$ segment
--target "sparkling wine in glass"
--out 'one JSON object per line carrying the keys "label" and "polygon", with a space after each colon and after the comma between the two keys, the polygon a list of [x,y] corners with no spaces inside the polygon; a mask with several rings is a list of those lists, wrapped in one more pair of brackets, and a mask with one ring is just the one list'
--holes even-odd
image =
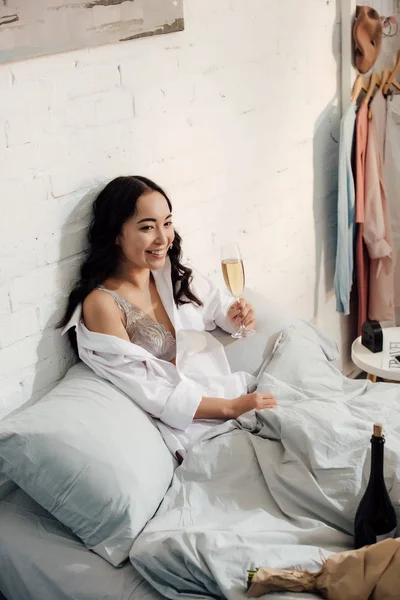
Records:
{"label": "sparkling wine in glass", "polygon": [[[243,263],[239,247],[236,243],[231,243],[222,246],[221,251],[221,261],[222,271],[225,283],[232,296],[239,300],[243,292],[245,285],[245,275]],[[243,324],[241,324],[239,330],[230,335],[235,338],[239,338],[246,337],[255,333],[253,330],[247,330]]]}

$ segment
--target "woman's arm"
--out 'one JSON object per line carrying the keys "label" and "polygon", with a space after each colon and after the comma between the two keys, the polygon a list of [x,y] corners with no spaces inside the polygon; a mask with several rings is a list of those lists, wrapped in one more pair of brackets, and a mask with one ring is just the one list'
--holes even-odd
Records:
{"label": "woman's arm", "polygon": [[253,409],[260,410],[264,408],[272,408],[276,406],[276,401],[273,395],[268,393],[256,393],[247,394],[231,400],[221,398],[203,397],[195,414],[195,419],[228,419],[235,418]]}
{"label": "woman's arm", "polygon": [[114,336],[129,342],[130,340],[125,328],[121,311],[113,298],[109,293],[99,290],[93,290],[86,298],[83,303],[83,315],[86,328],[90,331]]}
{"label": "woman's arm", "polygon": [[195,419],[227,419],[231,418],[232,404],[233,401],[222,398],[207,397],[203,397],[200,403],[194,416]]}
{"label": "woman's arm", "polygon": [[193,268],[193,289],[198,297],[203,301],[202,314],[205,329],[209,331],[215,329],[216,325],[229,333],[235,332],[241,324],[254,330],[256,326],[256,321],[253,307],[245,299],[236,300],[227,292],[225,288],[220,288],[213,283],[210,279],[203,276]]}
{"label": "woman's arm", "polygon": [[[91,340],[87,340],[85,335],[80,335],[78,339],[79,356],[96,374],[108,380],[121,390],[145,411],[166,424],[177,429],[185,430],[192,422],[201,403],[204,392],[203,388],[190,379],[180,377],[175,366],[170,363],[158,366],[157,361],[136,359],[135,354],[121,348],[120,354],[113,349],[108,350],[108,343],[106,337],[103,344],[104,349],[93,351]],[[83,316],[86,329],[90,332],[103,334],[117,338],[131,344],[123,323],[121,311],[112,296],[100,290],[94,290],[83,302]],[[213,414],[219,416],[211,416],[207,418],[221,418],[220,411],[213,409]]]}
{"label": "woman's arm", "polygon": [[[125,355],[110,355],[110,362],[107,361],[107,348],[100,355],[81,346],[79,350],[81,359],[100,376],[106,378],[124,392],[144,410],[168,425],[178,429],[186,429],[194,419],[227,419],[234,418],[253,409],[271,408],[277,404],[271,394],[252,393],[233,399],[202,397],[202,387],[189,379],[181,380],[174,366],[170,365],[169,376],[161,377],[149,370],[149,365]],[[85,299],[83,309],[85,325],[89,331],[109,335],[130,342],[122,320],[122,315],[112,296],[99,290],[95,290]]]}

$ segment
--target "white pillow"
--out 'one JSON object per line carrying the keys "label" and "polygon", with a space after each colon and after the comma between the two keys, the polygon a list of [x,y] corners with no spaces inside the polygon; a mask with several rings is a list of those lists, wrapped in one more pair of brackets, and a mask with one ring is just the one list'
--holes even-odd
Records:
{"label": "white pillow", "polygon": [[72,368],[62,382],[38,403],[0,422],[0,472],[7,476],[62,523],[68,527],[92,550],[116,566],[127,558],[133,541],[156,511],[170,484],[176,464],[153,421],[124,394],[111,384],[100,378],[80,362]]}

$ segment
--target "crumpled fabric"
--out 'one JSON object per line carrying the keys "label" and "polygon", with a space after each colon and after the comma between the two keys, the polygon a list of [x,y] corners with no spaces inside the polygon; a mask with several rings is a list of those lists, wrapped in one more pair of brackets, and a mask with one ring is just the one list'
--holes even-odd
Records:
{"label": "crumpled fabric", "polygon": [[320,571],[316,573],[297,570],[283,570],[260,568],[254,576],[247,594],[251,598],[259,597],[267,593],[287,591],[296,592],[314,592],[328,600],[398,600],[400,585],[400,538],[384,540],[376,544],[364,547],[358,550],[344,552],[331,555],[324,563]]}

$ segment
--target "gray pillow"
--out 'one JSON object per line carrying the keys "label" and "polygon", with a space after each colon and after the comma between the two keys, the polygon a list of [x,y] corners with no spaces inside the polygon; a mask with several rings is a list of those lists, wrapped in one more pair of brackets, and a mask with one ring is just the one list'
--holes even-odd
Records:
{"label": "gray pillow", "polygon": [[[322,333],[306,322],[298,321],[282,331],[279,336],[271,353],[267,358],[261,371],[296,388],[307,392],[307,397],[316,397],[325,396],[327,391],[330,395],[343,392],[343,383],[346,379],[334,365],[332,361],[336,360],[339,355],[337,344]],[[260,391],[265,391],[263,387],[263,378],[261,374],[260,383]]]}
{"label": "gray pillow", "polygon": [[227,333],[219,329],[211,333],[224,345],[226,354],[232,371],[246,371],[256,376],[270,358],[275,344],[280,335],[282,330],[292,327],[296,328],[300,335],[310,336],[323,351],[330,361],[338,359],[339,355],[337,344],[322,332],[310,324],[300,319],[255,290],[246,289],[243,295],[253,306],[255,310],[257,321],[256,333],[250,337],[236,340]]}
{"label": "gray pillow", "polygon": [[94,374],[88,367],[80,363],[72,367],[62,382],[38,403],[0,422],[0,472],[11,479],[21,488],[82,540],[86,546],[116,566],[127,558],[133,541],[156,511],[170,484],[176,464],[153,421],[124,394],[112,385]]}

